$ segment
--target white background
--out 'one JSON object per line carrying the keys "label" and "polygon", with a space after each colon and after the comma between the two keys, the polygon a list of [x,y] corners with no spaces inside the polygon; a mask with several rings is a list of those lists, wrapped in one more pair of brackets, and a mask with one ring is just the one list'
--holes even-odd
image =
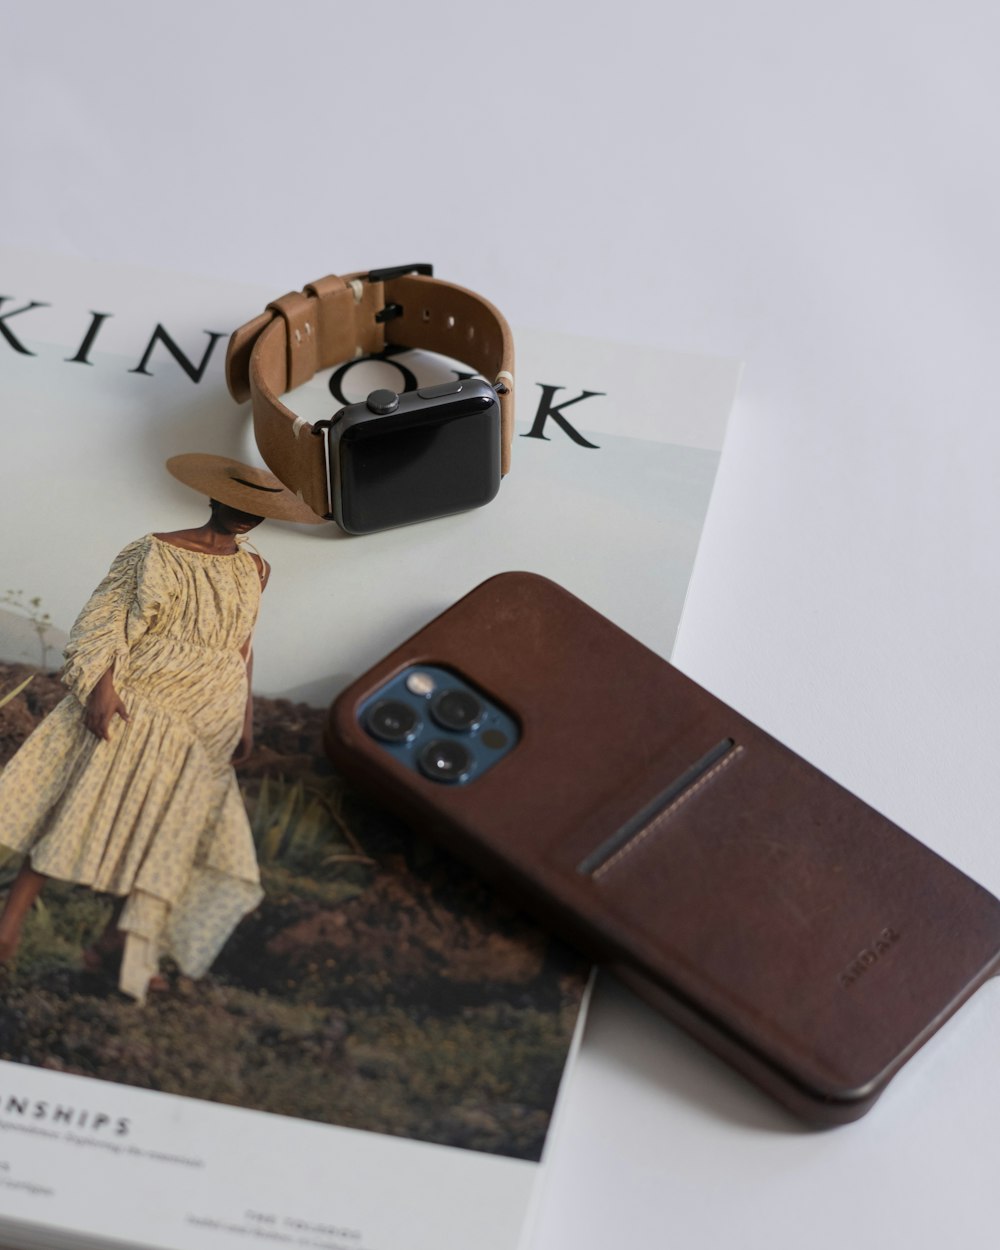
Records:
{"label": "white background", "polygon": [[[514,323],[742,357],[748,362],[675,656],[682,668],[999,892],[996,641],[1000,633],[996,548],[1000,435],[997,410],[999,15],[991,4],[842,0],[838,3],[560,4],[244,3],[0,5],[0,244],[190,271],[286,290],[322,274],[428,258],[442,275],[489,294]],[[826,1134],[804,1133],[677,1033],[608,985],[601,994],[562,1124],[533,1241],[536,1250],[594,1250],[605,1246],[918,1247],[995,1245],[992,1161],[1000,1149],[999,994],[991,984],[906,1068],[865,1122]]]}

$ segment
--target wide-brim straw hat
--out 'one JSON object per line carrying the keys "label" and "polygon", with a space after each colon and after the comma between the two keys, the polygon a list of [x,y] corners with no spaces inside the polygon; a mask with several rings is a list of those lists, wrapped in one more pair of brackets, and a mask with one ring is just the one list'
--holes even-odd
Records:
{"label": "wide-brim straw hat", "polygon": [[166,467],[173,476],[196,491],[231,507],[256,516],[308,524],[321,524],[325,519],[319,516],[270,472],[221,456],[204,453],[185,453],[166,460]]}

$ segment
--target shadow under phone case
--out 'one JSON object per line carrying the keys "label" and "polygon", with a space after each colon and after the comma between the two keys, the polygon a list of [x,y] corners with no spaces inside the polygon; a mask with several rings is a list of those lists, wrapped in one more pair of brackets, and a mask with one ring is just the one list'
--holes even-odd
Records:
{"label": "shadow under phone case", "polygon": [[[331,707],[325,742],[335,763],[398,812],[503,886],[543,922],[609,968],[643,997],[807,1121],[825,1126],[855,1120],[869,1109],[896,1071],[1000,964],[1000,903],[983,888],[557,585],[536,575],[508,572],[483,583],[350,686]],[[358,723],[357,708],[394,674],[412,664],[436,664],[457,672],[513,715],[522,729],[517,748],[468,785],[445,787],[394,762]]]}

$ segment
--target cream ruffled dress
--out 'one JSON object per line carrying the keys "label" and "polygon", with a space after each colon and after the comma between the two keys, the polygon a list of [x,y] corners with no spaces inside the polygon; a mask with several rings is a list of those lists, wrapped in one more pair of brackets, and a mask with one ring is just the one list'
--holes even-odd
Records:
{"label": "cream ruffled dress", "polygon": [[[263,897],[251,832],[231,761],[242,730],[248,693],[246,663],[241,652],[255,625],[261,588],[257,565],[247,552],[221,557],[184,550],[151,535],[127,545],[82,611],[69,636],[63,680],[71,692],[34,731],[0,776],[0,843],[28,855],[37,872],[127,899],[118,925],[127,936],[119,988],[141,1001],[161,955],[169,954],[185,974],[196,978],[206,972],[238,922]],[[83,703],[113,662],[115,687],[130,714],[128,722],[114,716],[108,742],[95,737],[83,724]]]}

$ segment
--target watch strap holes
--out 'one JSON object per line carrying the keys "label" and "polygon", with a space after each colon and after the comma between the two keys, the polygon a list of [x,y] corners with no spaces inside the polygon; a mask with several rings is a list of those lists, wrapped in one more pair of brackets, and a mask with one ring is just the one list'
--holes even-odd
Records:
{"label": "watch strap holes", "polygon": [[431,313],[430,309],[425,307],[422,310],[421,316],[423,321],[425,322],[429,321],[431,317]]}
{"label": "watch strap holes", "polygon": [[455,325],[455,317],[451,315],[446,318],[446,325],[448,329],[453,329]]}

